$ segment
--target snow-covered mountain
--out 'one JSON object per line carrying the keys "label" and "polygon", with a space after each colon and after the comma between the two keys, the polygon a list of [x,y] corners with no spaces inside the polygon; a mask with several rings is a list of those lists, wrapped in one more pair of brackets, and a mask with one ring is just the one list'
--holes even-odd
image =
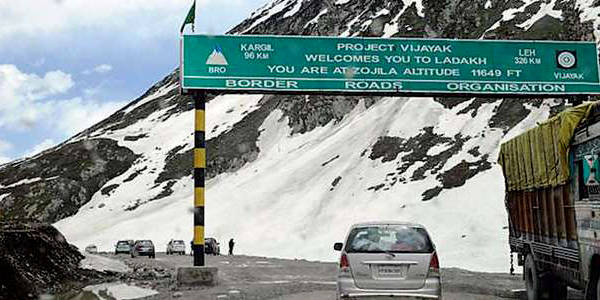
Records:
{"label": "snow-covered mountain", "polygon": [[[429,229],[438,248],[442,265],[489,271],[508,271],[509,265],[503,179],[496,160],[501,142],[535,125],[562,108],[562,100],[551,99],[432,98],[252,95],[212,95],[207,105],[208,171],[206,214],[206,232],[223,242],[234,237],[238,253],[268,256],[329,260],[337,259],[332,243],[342,240],[349,225],[358,221],[387,219],[420,222]],[[52,149],[28,159],[0,166],[0,219],[31,218],[54,223],[70,242],[80,247],[95,243],[102,250],[111,250],[117,239],[151,238],[160,249],[172,238],[191,240],[193,192],[192,171],[193,115],[191,98],[179,95],[176,70],[135,100],[105,120]],[[600,6],[592,0],[484,0],[470,1],[448,0],[278,0],[268,3],[231,31],[236,34],[288,34],[356,36],[590,40],[600,37]]]}

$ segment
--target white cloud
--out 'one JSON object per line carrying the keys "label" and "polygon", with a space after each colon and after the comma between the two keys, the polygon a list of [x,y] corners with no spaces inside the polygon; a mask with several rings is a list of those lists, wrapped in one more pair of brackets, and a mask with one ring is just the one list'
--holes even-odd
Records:
{"label": "white cloud", "polygon": [[115,112],[126,104],[126,102],[114,101],[97,101],[78,98],[74,98],[69,100],[51,102],[49,106],[52,107],[51,112],[55,117],[48,121],[54,126],[56,126],[66,137],[71,136],[101,121]]}
{"label": "white cloud", "polygon": [[26,153],[22,156],[25,157],[31,157],[57,144],[54,140],[50,139],[45,139],[45,140],[35,146],[30,150],[26,151]]}
{"label": "white cloud", "polygon": [[[54,99],[50,97],[67,92],[74,84],[70,75],[61,71],[48,72],[42,77],[35,74],[26,74],[22,72],[14,65],[0,65],[0,128],[25,130],[41,126],[45,128],[51,128],[56,136],[66,138],[100,121],[124,106],[126,102],[112,101],[102,101],[77,97],[69,99]],[[0,154],[7,148],[0,143]],[[46,140],[37,146],[47,145],[50,141]],[[84,91],[84,95],[91,96],[92,91]]]}
{"label": "white cloud", "polygon": [[106,64],[102,64],[90,69],[86,70],[82,72],[83,74],[88,75],[92,73],[96,73],[100,74],[109,72],[114,68],[110,65]]}
{"label": "white cloud", "polygon": [[0,66],[0,127],[29,128],[37,122],[42,113],[38,107],[41,100],[53,95],[64,93],[71,89],[74,85],[71,75],[59,70],[48,72],[42,77],[35,74],[27,74],[22,72],[14,65],[5,64]]}

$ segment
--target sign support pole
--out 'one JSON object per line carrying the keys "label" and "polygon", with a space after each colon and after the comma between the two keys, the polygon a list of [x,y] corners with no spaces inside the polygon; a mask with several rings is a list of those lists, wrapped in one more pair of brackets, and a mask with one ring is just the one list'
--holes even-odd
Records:
{"label": "sign support pole", "polygon": [[206,92],[202,90],[194,90],[191,94],[194,102],[195,114],[194,152],[194,237],[193,242],[194,266],[205,266],[204,230],[205,220],[204,212],[205,200],[206,149],[205,134],[205,112]]}

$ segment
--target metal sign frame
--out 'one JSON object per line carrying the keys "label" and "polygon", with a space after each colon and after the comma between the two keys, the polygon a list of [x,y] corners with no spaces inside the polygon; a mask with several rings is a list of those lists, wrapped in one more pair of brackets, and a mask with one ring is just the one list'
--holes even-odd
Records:
{"label": "metal sign frame", "polygon": [[[450,97],[481,96],[494,98],[503,97],[519,97],[528,98],[551,97],[570,95],[593,95],[600,94],[600,63],[598,49],[594,42],[580,41],[519,40],[486,40],[464,39],[445,39],[391,38],[386,40],[409,42],[415,41],[448,42],[459,43],[463,42],[484,43],[528,43],[533,45],[546,44],[594,45],[595,53],[595,71],[598,77],[598,82],[543,82],[519,81],[453,80],[447,80],[407,79],[403,78],[393,79],[379,79],[375,80],[365,79],[355,79],[357,80],[378,81],[422,82],[451,83],[497,84],[536,84],[569,85],[589,85],[595,87],[594,91],[572,92],[554,92],[550,93],[540,92],[522,92],[518,93],[508,92],[467,91],[459,90],[454,91],[422,90],[417,91],[400,89],[380,91],[372,90],[366,90],[330,89],[326,91],[319,89],[286,90],[267,88],[262,89],[237,87],[236,88],[214,87],[203,89],[215,93],[259,94],[314,95],[327,94],[332,95],[367,96],[446,96]],[[183,93],[197,88],[190,86],[185,86],[184,78],[192,78],[196,76],[185,76],[185,52],[184,41],[185,37],[228,38],[282,38],[340,40],[361,42],[368,41],[381,41],[383,38],[369,37],[350,37],[310,36],[274,35],[220,35],[186,34],[181,37],[180,68],[180,80]],[[286,80],[307,80],[307,78],[286,78],[276,77],[270,78],[254,77],[247,80],[259,79]],[[206,76],[214,79],[235,78],[235,77]],[[353,81],[350,79],[333,79],[329,78],[326,80]]]}

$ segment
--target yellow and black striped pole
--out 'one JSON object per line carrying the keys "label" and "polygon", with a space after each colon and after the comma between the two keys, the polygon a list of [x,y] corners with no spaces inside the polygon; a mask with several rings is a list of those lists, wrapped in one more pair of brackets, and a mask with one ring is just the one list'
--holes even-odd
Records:
{"label": "yellow and black striped pole", "polygon": [[204,253],[204,229],[205,183],[206,154],[205,129],[205,109],[206,93],[203,91],[193,91],[192,96],[194,103],[195,110],[194,159],[194,237],[193,242],[194,266],[205,266]]}

